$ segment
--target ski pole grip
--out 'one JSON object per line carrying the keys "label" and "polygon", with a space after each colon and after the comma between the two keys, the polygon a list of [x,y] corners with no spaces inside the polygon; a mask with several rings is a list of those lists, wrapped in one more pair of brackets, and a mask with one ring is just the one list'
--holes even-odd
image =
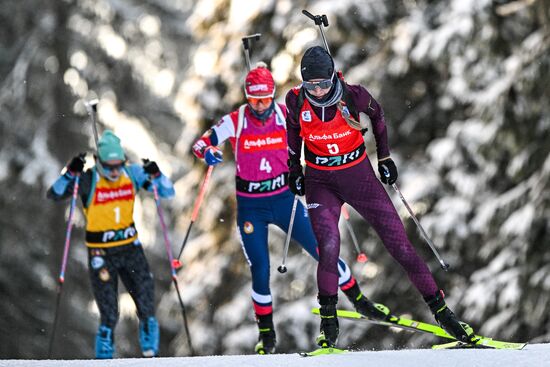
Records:
{"label": "ski pole grip", "polygon": [[309,12],[308,11],[304,9],[303,11],[302,9],[302,13],[308,17],[312,20],[314,21],[316,20],[314,15]]}
{"label": "ski pole grip", "polygon": [[98,102],[99,102],[97,98],[89,101],[85,102],[85,106],[88,108],[90,108],[95,112],[97,112],[97,106]]}
{"label": "ski pole grip", "polygon": [[261,33],[255,33],[257,34],[249,35],[248,35],[242,38],[243,46],[245,50],[249,50],[250,49],[250,45],[249,41],[252,40],[258,41],[260,39],[261,35]]}
{"label": "ski pole grip", "polygon": [[349,213],[345,207],[346,206],[342,206],[342,207],[341,211],[343,215],[346,220],[350,220],[348,219],[350,218]]}

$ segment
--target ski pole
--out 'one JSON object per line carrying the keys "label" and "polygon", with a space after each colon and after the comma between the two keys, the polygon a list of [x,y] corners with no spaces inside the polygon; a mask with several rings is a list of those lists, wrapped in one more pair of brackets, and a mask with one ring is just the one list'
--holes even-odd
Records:
{"label": "ski pole", "polygon": [[395,191],[399,194],[400,198],[405,206],[420,232],[425,241],[427,242],[432,251],[439,261],[441,266],[444,271],[448,271],[450,265],[444,261],[438,252],[433,243],[431,239],[430,239],[418,220],[396,184],[394,183],[392,186]]}
{"label": "ski pole", "polygon": [[357,253],[357,259],[356,257],[357,262],[362,263],[364,263],[368,261],[368,259],[365,253],[361,251],[355,234],[351,225],[349,221],[349,217],[350,219],[349,213],[345,207],[343,205],[341,211],[345,219],[345,222],[348,230],[352,239],[355,249]]}
{"label": "ski pole", "polygon": [[[99,138],[98,137],[97,120],[96,115],[97,117],[97,109],[98,99],[94,99],[87,102],[85,102],[85,106],[89,115],[91,119],[93,135],[95,143],[96,149],[96,157],[98,157],[98,142]],[[101,174],[104,175],[106,174],[102,165],[98,159],[97,162],[96,167]]]}
{"label": "ski pole", "polygon": [[177,281],[176,268],[174,265],[174,261],[170,242],[161,206],[157,186],[151,181],[153,180],[149,179],[153,189],[154,198],[161,227],[163,234],[166,251],[170,265],[171,269],[171,274],[174,286],[176,290],[182,314],[183,317],[184,327],[187,337],[187,341],[191,356],[194,356],[195,354],[192,344],[190,331],[189,330],[186,312],[184,304],[179,290],[179,286]]}
{"label": "ski pole", "polygon": [[285,244],[283,253],[282,264],[278,267],[278,271],[281,273],[286,273],[287,271],[286,264],[285,266],[286,258],[288,253],[289,245],[293,228],[296,211],[297,207],[298,197],[299,196],[295,195],[292,208],[289,226],[288,229],[285,240]]}
{"label": "ski pole", "polygon": [[203,200],[208,183],[213,170],[214,166],[209,166],[199,192],[199,193],[195,202],[191,218],[191,221],[188,228],[177,258],[173,259],[173,268],[180,268],[182,265],[180,261],[181,256],[185,246],[188,240],[192,226],[196,219],[198,215],[199,209]]}
{"label": "ski pole", "polygon": [[320,31],[324,45],[326,50],[329,54],[330,56],[330,51],[324,33],[323,26],[328,27],[328,19],[326,15],[314,15],[309,12],[306,10],[302,10],[302,13],[314,21],[315,24],[319,26]]}
{"label": "ski pole", "polygon": [[[405,199],[398,187],[394,182],[391,186],[398,194],[400,198],[420,232],[423,238],[428,244],[434,254],[440,263],[441,267],[444,271],[448,271],[450,265],[443,260],[432,241],[427,234],[416,217],[414,213],[408,203]],[[384,166],[384,175],[387,179],[390,175],[389,172]]]}
{"label": "ski pole", "polygon": [[86,108],[91,118],[92,124],[93,135],[96,147],[96,151],[97,151],[98,145],[98,132],[96,123],[96,119],[97,109],[98,99],[94,99],[86,103],[85,101],[85,104]]}
{"label": "ski pole", "polygon": [[58,318],[58,311],[59,309],[62,291],[62,287],[64,283],[66,267],[68,259],[68,255],[70,247],[70,242],[73,223],[74,210],[75,210],[79,187],[80,175],[78,172],[75,178],[67,226],[64,248],[60,273],[58,280],[57,294],[52,332],[50,338],[48,356],[48,358],[51,358],[53,350],[53,344],[55,336]]}
{"label": "ski pole", "polygon": [[250,54],[250,41],[255,40],[253,41],[257,41],[260,39],[261,35],[260,33],[257,33],[252,35],[248,35],[242,38],[243,46],[245,54],[245,58],[248,70],[250,71],[251,69]]}

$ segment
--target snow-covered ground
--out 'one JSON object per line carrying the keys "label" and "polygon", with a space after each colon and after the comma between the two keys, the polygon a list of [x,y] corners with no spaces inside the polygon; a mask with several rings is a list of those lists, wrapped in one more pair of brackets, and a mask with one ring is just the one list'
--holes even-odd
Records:
{"label": "snow-covered ground", "polygon": [[107,361],[89,360],[7,360],[0,361],[0,367],[70,367],[74,366],[85,367],[105,366],[110,367],[222,367],[322,367],[330,366],[361,367],[423,367],[438,366],[443,367],[464,366],[471,367],[480,366],[516,367],[527,366],[531,367],[550,366],[550,344],[527,345],[522,351],[508,350],[487,350],[483,349],[467,350],[414,350],[354,352],[338,355],[331,355],[305,358],[295,354],[281,354],[264,356],[252,355],[243,355],[196,357],[158,358],[153,360],[149,359],[116,359]]}

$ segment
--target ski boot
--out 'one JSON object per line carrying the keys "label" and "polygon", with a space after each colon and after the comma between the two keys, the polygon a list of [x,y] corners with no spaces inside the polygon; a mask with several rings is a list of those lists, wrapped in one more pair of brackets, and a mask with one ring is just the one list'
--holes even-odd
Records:
{"label": "ski boot", "polygon": [[95,346],[95,355],[96,359],[113,359],[114,350],[113,329],[101,324],[96,335]]}
{"label": "ski boot", "polygon": [[370,319],[379,320],[387,320],[390,315],[390,309],[384,305],[379,303],[375,303],[371,301],[365,296],[361,292],[357,283],[355,283],[352,287],[344,291],[347,297],[354,306],[357,312],[366,317]]}
{"label": "ski boot", "polygon": [[139,338],[143,357],[154,357],[158,356],[159,344],[159,326],[156,318],[152,316],[144,320],[140,320],[139,333]]}
{"label": "ski boot", "polygon": [[255,347],[255,352],[258,354],[271,354],[275,353],[276,336],[272,319],[272,313],[267,315],[257,315],[257,322],[259,329],[259,335],[258,342]]}
{"label": "ski boot", "polygon": [[435,296],[425,297],[425,300],[434,315],[436,321],[442,328],[459,341],[466,343],[471,343],[475,341],[475,335],[473,329],[466,323],[459,320],[453,312],[449,309],[444,300],[443,292],[440,290]]}
{"label": "ski boot", "polygon": [[339,325],[336,312],[336,307],[338,299],[338,295],[330,296],[325,296],[319,295],[318,299],[320,306],[320,314],[321,318],[320,329],[320,334],[316,340],[317,345],[323,348],[330,348],[335,347],[338,338],[339,330]]}

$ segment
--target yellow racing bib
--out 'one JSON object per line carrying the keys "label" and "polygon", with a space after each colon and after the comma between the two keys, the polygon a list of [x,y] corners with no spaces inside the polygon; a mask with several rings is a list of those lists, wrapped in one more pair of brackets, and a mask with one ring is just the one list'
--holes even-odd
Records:
{"label": "yellow racing bib", "polygon": [[87,219],[86,232],[86,246],[94,248],[100,248],[120,246],[131,243],[137,239],[137,231],[134,224],[133,214],[136,190],[133,183],[125,168],[116,182],[109,180],[98,174],[94,169],[92,181],[96,181],[95,185],[92,184],[91,196],[88,201],[88,206],[84,210]]}

